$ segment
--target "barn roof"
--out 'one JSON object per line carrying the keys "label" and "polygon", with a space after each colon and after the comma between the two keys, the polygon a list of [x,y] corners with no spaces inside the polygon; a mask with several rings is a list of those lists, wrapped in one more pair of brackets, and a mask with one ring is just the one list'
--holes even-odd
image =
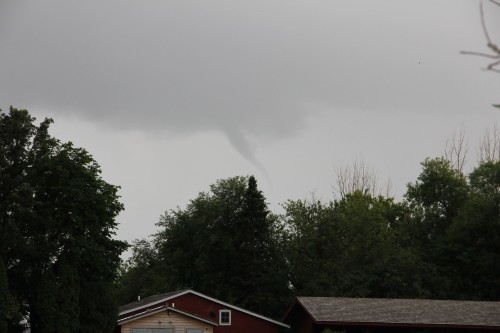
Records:
{"label": "barn roof", "polygon": [[314,297],[298,297],[297,300],[316,323],[325,322],[366,323],[394,324],[427,325],[487,326],[500,326],[500,302],[466,301],[411,299],[390,299],[356,298]]}
{"label": "barn roof", "polygon": [[137,301],[130,303],[127,304],[119,307],[119,313],[125,313],[130,311],[133,310],[144,307],[148,305],[167,300],[180,294],[184,293],[187,290],[181,290],[177,291],[160,294],[157,294],[152,296],[146,297]]}
{"label": "barn roof", "polygon": [[135,302],[130,303],[119,307],[119,317],[122,318],[131,314],[141,311],[141,312],[161,304],[161,303],[166,302],[186,294],[192,294],[210,301],[241,312],[246,314],[263,320],[289,329],[288,325],[281,322],[261,315],[245,309],[208,296],[190,289],[182,290],[150,296]]}

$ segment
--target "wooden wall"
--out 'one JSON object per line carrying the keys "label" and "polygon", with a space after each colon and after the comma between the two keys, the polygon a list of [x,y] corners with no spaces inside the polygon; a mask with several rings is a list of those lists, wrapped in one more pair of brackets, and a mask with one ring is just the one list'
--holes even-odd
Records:
{"label": "wooden wall", "polygon": [[121,325],[121,333],[132,333],[132,328],[175,328],[175,333],[185,333],[187,328],[202,328],[204,333],[213,333],[213,329],[212,325],[208,324],[174,312],[168,313],[166,310],[140,319],[138,319]]}

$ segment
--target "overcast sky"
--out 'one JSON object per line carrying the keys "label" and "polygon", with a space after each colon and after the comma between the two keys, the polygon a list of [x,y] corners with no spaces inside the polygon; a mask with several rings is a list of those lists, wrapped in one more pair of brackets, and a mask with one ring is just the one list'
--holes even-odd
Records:
{"label": "overcast sky", "polygon": [[[289,199],[319,198],[325,201],[332,199],[336,168],[360,158],[374,167],[381,182],[391,179],[396,197],[403,196],[408,182],[416,181],[423,159],[442,155],[447,138],[464,126],[468,138],[470,167],[476,162],[476,148],[484,130],[500,120],[500,111],[490,105],[500,102],[500,74],[484,71],[489,59],[459,54],[461,50],[488,52],[481,26],[478,1],[472,0],[300,0],[199,0],[85,0],[0,0],[0,109],[7,110],[10,105],[27,109],[40,120],[47,116],[55,118],[52,135],[88,149],[101,166],[105,180],[122,188],[120,192],[126,209],[118,218],[120,224],[117,237],[128,241],[148,236],[157,230],[155,225],[163,211],[183,206],[218,179],[241,175],[255,175],[272,209],[279,212],[279,204]],[[492,39],[500,45],[500,7],[484,0],[485,20]]]}

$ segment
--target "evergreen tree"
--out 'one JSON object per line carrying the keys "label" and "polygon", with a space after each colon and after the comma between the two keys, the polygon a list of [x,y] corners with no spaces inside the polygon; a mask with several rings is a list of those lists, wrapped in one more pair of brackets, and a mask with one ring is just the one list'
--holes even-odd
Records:
{"label": "evergreen tree", "polygon": [[236,289],[240,291],[237,302],[262,313],[277,313],[280,309],[278,301],[270,301],[270,297],[278,298],[279,302],[284,302],[288,293],[286,268],[285,263],[279,249],[279,239],[274,236],[279,235],[276,219],[270,214],[263,194],[257,187],[256,177],[250,176],[248,180],[248,184],[243,197],[242,206],[236,226],[236,245],[238,253],[238,257],[233,268],[232,276]]}

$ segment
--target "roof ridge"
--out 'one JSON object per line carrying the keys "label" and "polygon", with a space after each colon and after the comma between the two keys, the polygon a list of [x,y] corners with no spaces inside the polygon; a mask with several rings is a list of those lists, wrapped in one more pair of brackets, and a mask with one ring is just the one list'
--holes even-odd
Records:
{"label": "roof ridge", "polygon": [[147,304],[156,302],[161,300],[162,299],[166,298],[171,297],[189,290],[190,289],[181,289],[183,290],[178,290],[176,291],[159,294],[153,294],[136,301],[125,304],[126,305],[119,306],[119,313],[135,308],[147,305]]}
{"label": "roof ridge", "polygon": [[318,298],[325,299],[334,299],[341,300],[339,299],[349,300],[378,300],[409,301],[416,302],[420,301],[443,302],[471,303],[479,303],[483,304],[488,303],[493,303],[498,304],[500,301],[482,300],[465,300],[443,299],[417,298],[395,298],[373,297],[348,297],[326,296],[297,296],[297,299],[303,299],[307,298],[314,299],[312,298],[320,299]]}

